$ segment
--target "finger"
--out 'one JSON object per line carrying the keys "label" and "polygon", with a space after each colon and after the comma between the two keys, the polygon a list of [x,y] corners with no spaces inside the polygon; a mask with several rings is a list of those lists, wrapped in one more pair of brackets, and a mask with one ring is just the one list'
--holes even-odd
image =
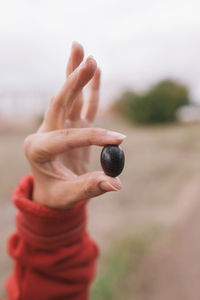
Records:
{"label": "finger", "polygon": [[39,134],[31,135],[25,140],[24,147],[26,156],[31,160],[41,162],[45,162],[51,160],[56,155],[70,150],[74,148],[80,147],[84,147],[92,145],[103,146],[107,144],[115,144],[117,145],[121,143],[125,137],[125,136],[117,132],[111,131],[106,130],[101,128],[75,128],[71,129],[65,129]]}
{"label": "finger", "polygon": [[86,115],[82,116],[91,122],[93,122],[94,119],[98,110],[99,99],[99,95],[100,81],[101,73],[99,68],[97,68],[97,69],[94,76],[91,81],[89,91],[89,95],[87,105],[85,110],[85,114]]}
{"label": "finger", "polygon": [[93,76],[96,70],[96,62],[93,58],[89,57],[83,65],[78,68],[72,73],[69,76],[61,89],[55,98],[52,109],[54,112],[55,117],[58,121],[58,128],[62,128],[67,115],[68,115],[72,105],[73,101],[78,95],[82,90],[82,89],[89,81]]}
{"label": "finger", "polygon": [[81,44],[77,43],[78,42],[73,42],[72,45],[71,53],[67,66],[66,72],[66,76],[68,76],[79,66],[82,61],[84,57],[84,50]]}
{"label": "finger", "polygon": [[[67,70],[66,74],[67,76],[71,74],[80,64],[82,61],[84,57],[84,51],[83,46],[76,42],[73,42],[72,47],[71,55],[67,66]],[[83,100],[82,102],[82,92],[80,92],[78,96],[76,98],[68,115],[68,118],[74,120],[76,120],[80,118],[80,114],[82,109]]]}
{"label": "finger", "polygon": [[[80,64],[82,61],[84,57],[84,51],[83,46],[76,42],[73,42],[72,46],[71,53],[67,66],[66,73],[66,77],[70,75]],[[44,132],[54,130],[58,128],[59,128],[57,119],[55,116],[54,107],[55,106],[51,104],[56,101],[55,100],[53,97],[52,99],[47,110],[45,114],[44,121],[39,130],[39,132]]]}
{"label": "finger", "polygon": [[106,192],[113,191],[117,191],[121,190],[122,186],[120,181],[118,177],[114,178],[106,175],[102,172],[98,172],[96,171],[79,176],[72,181],[66,183],[64,188],[63,189],[63,193],[65,197],[61,196],[60,199],[58,208],[65,208],[70,206],[68,205],[74,206],[77,202],[98,196],[105,193]]}
{"label": "finger", "polygon": [[83,105],[82,92],[80,92],[80,93],[76,98],[73,103],[70,111],[68,115],[68,119],[75,120],[73,121],[80,119],[81,115],[81,113]]}
{"label": "finger", "polygon": [[47,109],[44,115],[44,118],[42,123],[39,129],[38,128],[38,133],[46,132],[54,130],[58,128],[58,121],[55,117],[55,112],[53,111],[53,107],[54,97],[52,97]]}

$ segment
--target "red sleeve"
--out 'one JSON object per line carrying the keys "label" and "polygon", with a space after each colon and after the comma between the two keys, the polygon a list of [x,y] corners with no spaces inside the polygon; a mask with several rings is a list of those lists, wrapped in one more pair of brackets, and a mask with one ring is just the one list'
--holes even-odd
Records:
{"label": "red sleeve", "polygon": [[15,261],[14,269],[12,274],[8,279],[6,285],[9,300],[64,300],[68,299],[73,300],[84,300],[89,299],[89,286],[95,274],[95,262],[98,254],[98,250],[96,245],[89,236],[86,229],[86,201],[78,204],[74,208],[65,210],[59,210],[48,208],[32,201],[31,200],[33,185],[33,177],[31,175],[24,177],[15,192],[13,197],[14,203],[18,209],[16,220],[17,231],[10,237],[8,244],[8,251],[10,255]]}

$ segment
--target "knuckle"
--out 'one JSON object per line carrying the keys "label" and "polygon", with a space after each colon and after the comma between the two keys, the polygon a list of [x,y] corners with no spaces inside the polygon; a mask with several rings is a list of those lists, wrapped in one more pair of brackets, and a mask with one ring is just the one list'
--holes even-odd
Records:
{"label": "knuckle", "polygon": [[101,180],[102,174],[99,174],[99,172],[94,172],[90,174],[87,175],[91,175],[88,178],[88,182],[87,180],[84,189],[85,199],[91,198],[96,196],[99,195],[99,186],[98,188],[99,183]]}
{"label": "knuckle", "polygon": [[97,142],[98,141],[100,140],[98,139],[104,136],[105,136],[107,131],[105,129],[99,128],[90,128],[90,130],[89,128],[86,136],[85,134],[85,138],[86,138],[89,145],[93,145],[92,144]]}
{"label": "knuckle", "polygon": [[89,129],[87,132],[87,134],[85,134],[85,139],[88,145],[91,145],[93,142],[95,136],[95,132],[93,128]]}
{"label": "knuckle", "polygon": [[25,155],[28,159],[31,158],[33,150],[33,145],[34,135],[29,135],[29,137],[28,135],[24,141],[24,151]]}
{"label": "knuckle", "polygon": [[94,135],[92,136],[96,135],[97,131],[97,129],[95,128],[90,128],[89,131],[89,135]]}
{"label": "knuckle", "polygon": [[64,137],[62,138],[67,142],[65,143],[70,145],[70,143],[72,135],[72,130],[70,129],[61,129],[59,135],[60,133],[60,137]]}
{"label": "knuckle", "polygon": [[91,133],[92,136],[103,135],[106,133],[106,130],[102,128],[92,128],[90,129]]}
{"label": "knuckle", "polygon": [[62,131],[65,136],[67,136],[71,133],[71,129],[67,129],[69,128],[65,129]]}
{"label": "knuckle", "polygon": [[107,130],[103,128],[97,128],[99,134],[104,135],[107,133]]}
{"label": "knuckle", "polygon": [[88,145],[92,145],[94,142],[94,141],[98,134],[96,129],[94,128],[89,128],[87,134],[86,133],[85,137],[87,141]]}
{"label": "knuckle", "polygon": [[94,196],[95,194],[95,186],[93,185],[87,185],[85,188],[84,194],[86,195],[86,198],[90,198]]}

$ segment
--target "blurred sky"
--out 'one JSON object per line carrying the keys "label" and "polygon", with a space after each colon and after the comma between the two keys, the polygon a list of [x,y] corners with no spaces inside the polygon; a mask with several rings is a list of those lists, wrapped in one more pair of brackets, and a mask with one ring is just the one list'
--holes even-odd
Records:
{"label": "blurred sky", "polygon": [[193,100],[200,101],[200,0],[195,0],[85,0],[75,0],[71,1],[63,0],[0,0],[0,90],[26,90],[47,91],[53,94],[63,81],[66,62],[73,39],[80,42],[85,46],[86,55],[93,55],[97,60],[102,70],[103,75],[102,94],[102,99],[105,104],[118,94],[120,90],[129,87],[136,89],[142,89],[162,78],[171,77],[179,79],[185,82],[191,87]]}

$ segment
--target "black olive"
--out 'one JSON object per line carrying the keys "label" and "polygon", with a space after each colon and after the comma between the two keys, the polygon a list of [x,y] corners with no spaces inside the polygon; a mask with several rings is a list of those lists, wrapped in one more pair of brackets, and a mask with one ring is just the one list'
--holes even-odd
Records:
{"label": "black olive", "polygon": [[101,165],[106,175],[113,177],[115,177],[119,175],[122,171],[124,167],[125,158],[123,150],[118,146],[116,145],[107,145],[102,149],[101,156]]}

